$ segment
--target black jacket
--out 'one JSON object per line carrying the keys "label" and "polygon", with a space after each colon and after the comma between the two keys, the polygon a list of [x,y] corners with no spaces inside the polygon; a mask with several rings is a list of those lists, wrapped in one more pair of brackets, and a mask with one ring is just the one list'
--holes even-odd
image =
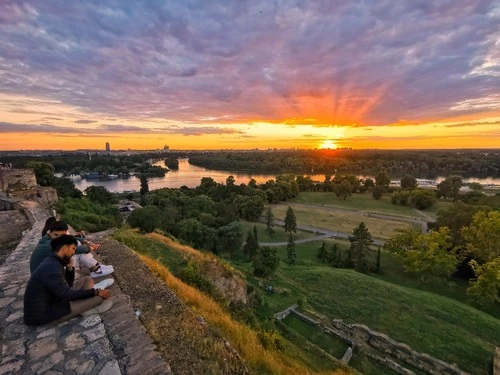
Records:
{"label": "black jacket", "polygon": [[70,306],[69,301],[89,298],[95,296],[95,289],[81,290],[74,290],[70,287],[73,285],[75,275],[74,270],[70,272],[65,269],[65,261],[53,253],[43,260],[43,261],[32,274],[25,291],[24,300],[24,322],[28,325],[42,325],[56,320],[61,317],[70,313]]}

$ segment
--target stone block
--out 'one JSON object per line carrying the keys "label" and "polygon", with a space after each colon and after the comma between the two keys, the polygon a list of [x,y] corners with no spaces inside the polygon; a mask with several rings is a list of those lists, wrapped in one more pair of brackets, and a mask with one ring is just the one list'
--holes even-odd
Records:
{"label": "stone block", "polygon": [[34,342],[28,348],[28,354],[30,361],[36,361],[48,355],[53,352],[57,349],[57,343],[55,337],[46,337],[48,338],[43,338]]}
{"label": "stone block", "polygon": [[79,324],[85,328],[88,328],[100,323],[101,323],[101,318],[99,315],[95,314],[96,315],[91,315],[85,318],[85,319]]}
{"label": "stone block", "polygon": [[84,339],[80,333],[74,333],[67,337],[66,338],[64,342],[64,351],[73,351],[73,350],[82,348],[85,344],[85,340]]}
{"label": "stone block", "polygon": [[64,360],[64,356],[62,352],[56,352],[42,362],[35,363],[35,364],[31,366],[31,369],[37,373],[37,374],[41,374],[52,368],[55,365]]}
{"label": "stone block", "polygon": [[16,312],[11,314],[6,318],[6,322],[10,323],[11,322],[15,321],[23,317],[24,314],[23,311],[18,311]]}
{"label": "stone block", "polygon": [[91,373],[94,368],[95,364],[96,363],[92,360],[89,360],[84,362],[75,368],[75,372],[79,375],[85,375]]}
{"label": "stone block", "polygon": [[106,335],[106,331],[103,324],[102,323],[92,329],[83,332],[83,334],[88,342],[91,342],[103,337]]}
{"label": "stone block", "polygon": [[113,360],[108,362],[107,362],[99,372],[98,375],[120,375],[122,374],[120,370],[119,365],[117,360]]}
{"label": "stone block", "polygon": [[102,359],[112,357],[113,353],[109,342],[107,338],[102,338],[96,341],[95,341],[87,346],[81,353],[82,355],[86,355],[98,361]]}
{"label": "stone block", "polygon": [[12,362],[0,365],[0,375],[8,374],[12,374],[19,373],[25,361],[24,360],[20,360],[18,361]]}

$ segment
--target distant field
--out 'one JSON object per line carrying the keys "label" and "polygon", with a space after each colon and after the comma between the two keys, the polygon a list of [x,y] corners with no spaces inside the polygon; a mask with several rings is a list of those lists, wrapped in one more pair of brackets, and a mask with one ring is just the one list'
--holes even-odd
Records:
{"label": "distant field", "polygon": [[306,206],[293,203],[284,203],[286,204],[272,205],[270,206],[276,219],[284,219],[288,206],[292,207],[296,216],[297,224],[305,225],[333,231],[337,231],[349,233],[363,221],[373,237],[387,239],[394,235],[398,229],[404,229],[409,228],[412,224],[397,221],[397,219],[389,220],[379,218],[371,217],[365,212],[339,211],[330,210],[324,207]]}
{"label": "distant field", "polygon": [[[333,192],[300,192],[297,198],[293,199],[291,202],[320,205],[324,205],[333,207],[373,212],[377,212],[391,214],[406,216],[413,218],[417,217],[420,218],[422,217],[415,209],[409,206],[404,206],[392,204],[390,198],[390,194],[386,194],[379,200],[375,200],[370,193],[357,193],[353,195],[345,200],[337,198]],[[424,211],[430,216],[435,217],[435,214],[439,209],[444,208],[451,204],[451,201],[437,200],[435,205],[429,209]]]}

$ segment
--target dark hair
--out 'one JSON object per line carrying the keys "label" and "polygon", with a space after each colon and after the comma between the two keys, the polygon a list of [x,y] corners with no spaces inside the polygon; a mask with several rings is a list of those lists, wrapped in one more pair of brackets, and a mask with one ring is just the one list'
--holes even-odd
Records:
{"label": "dark hair", "polygon": [[74,236],[68,235],[63,235],[51,241],[51,243],[52,251],[55,252],[59,251],[63,246],[72,244],[77,245],[78,243]]}
{"label": "dark hair", "polygon": [[52,216],[48,218],[47,219],[45,223],[44,227],[42,231],[42,237],[46,235],[46,234],[51,228],[56,221],[57,223],[57,219],[53,216]]}
{"label": "dark hair", "polygon": [[67,231],[68,229],[68,225],[65,223],[61,221],[55,221],[51,226],[49,230],[52,232],[53,231]]}

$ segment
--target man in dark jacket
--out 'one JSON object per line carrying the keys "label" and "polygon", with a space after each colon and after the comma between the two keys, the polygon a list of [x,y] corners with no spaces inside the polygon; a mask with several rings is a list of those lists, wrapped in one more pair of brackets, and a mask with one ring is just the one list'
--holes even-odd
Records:
{"label": "man in dark jacket", "polygon": [[[27,325],[40,325],[56,321],[61,322],[81,314],[99,305],[112,294],[108,290],[93,289],[94,283],[92,277],[83,277],[74,283],[75,271],[71,263],[71,258],[74,253],[77,243],[76,239],[69,235],[63,235],[52,240],[51,245],[53,253],[44,259],[33,273],[27,285],[24,297],[24,320]],[[111,307],[111,301],[107,301],[107,305],[99,311],[94,309],[96,313],[105,311]]]}
{"label": "man in dark jacket", "polygon": [[[51,254],[51,241],[54,239],[66,234],[69,228],[67,224],[61,221],[55,221],[50,226],[46,233],[39,242],[32,254],[30,260],[30,271],[32,274],[45,258]],[[76,254],[73,258],[73,264],[89,268],[91,277],[100,277],[108,275],[114,272],[113,266],[101,265],[90,252],[92,250],[87,246],[77,246],[75,253]]]}

